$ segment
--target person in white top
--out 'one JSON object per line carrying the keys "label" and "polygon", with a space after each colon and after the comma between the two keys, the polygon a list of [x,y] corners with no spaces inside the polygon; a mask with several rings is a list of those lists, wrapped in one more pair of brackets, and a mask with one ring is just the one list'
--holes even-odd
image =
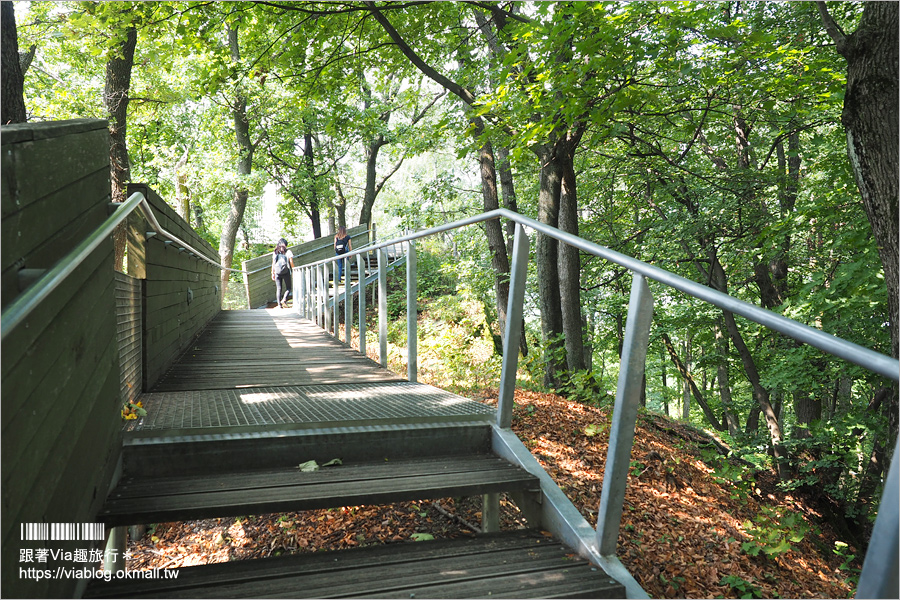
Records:
{"label": "person in white top", "polygon": [[294,266],[292,253],[287,247],[287,241],[282,237],[278,242],[273,254],[272,271],[272,278],[276,285],[276,299],[280,308],[287,308],[286,301],[291,289],[291,276]]}

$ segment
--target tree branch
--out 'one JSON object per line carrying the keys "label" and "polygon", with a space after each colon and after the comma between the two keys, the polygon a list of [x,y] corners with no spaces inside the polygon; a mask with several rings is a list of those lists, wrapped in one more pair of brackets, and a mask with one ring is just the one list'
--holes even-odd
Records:
{"label": "tree branch", "polygon": [[841,28],[829,13],[825,2],[821,0],[817,0],[816,3],[827,34],[835,41],[837,51],[844,57],[847,46],[847,37]]}
{"label": "tree branch", "polygon": [[381,12],[372,0],[365,2],[370,12],[405,56],[424,74],[449,91],[457,96],[468,105],[474,104],[475,96],[467,89],[446,77],[424,61],[406,42],[385,16]]}

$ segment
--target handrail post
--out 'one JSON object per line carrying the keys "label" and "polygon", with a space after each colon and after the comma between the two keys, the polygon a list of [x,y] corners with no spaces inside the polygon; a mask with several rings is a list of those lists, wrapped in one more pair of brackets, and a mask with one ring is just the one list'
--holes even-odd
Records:
{"label": "handrail post", "polygon": [[415,241],[409,241],[407,252],[407,340],[408,381],[417,382],[417,284],[416,261],[416,246]]}
{"label": "handrail post", "polygon": [[637,415],[641,395],[653,308],[653,298],[645,278],[634,272],[613,417],[611,428],[600,503],[597,520],[597,540],[600,554],[604,556],[614,556],[619,532]]}
{"label": "handrail post", "polygon": [[897,536],[898,526],[898,498],[900,498],[900,480],[898,480],[898,464],[900,460],[900,439],[895,444],[893,456],[885,481],[876,519],[861,571],[855,598],[895,598],[898,593],[898,540]]}
{"label": "handrail post", "polygon": [[503,353],[498,401],[497,422],[499,428],[511,428],[520,341],[523,334],[522,327],[524,296],[529,255],[530,241],[522,225],[517,223],[515,228],[510,287],[503,343]]}
{"label": "handrail post", "polygon": [[380,362],[383,368],[387,368],[388,363],[387,350],[387,288],[386,272],[387,252],[383,249],[378,249],[378,256],[377,264],[378,272],[378,309]]}
{"label": "handrail post", "polygon": [[359,324],[358,328],[359,334],[359,350],[362,355],[366,357],[366,311],[365,304],[366,282],[365,284],[366,275],[363,267],[364,263],[363,254],[357,254],[357,267],[359,275],[359,298],[358,302]]}
{"label": "handrail post", "polygon": [[292,292],[294,295],[294,312],[301,317],[303,314],[303,300],[306,296],[306,279],[303,275],[304,269],[297,269],[293,274],[291,281],[294,285],[294,291]]}
{"label": "handrail post", "polygon": [[308,298],[310,291],[310,281],[308,276],[309,270],[308,266],[301,269],[301,275],[304,288],[304,294],[302,298],[301,311],[301,316],[304,318],[309,318],[308,303]]}
{"label": "handrail post", "polygon": [[338,259],[331,262],[332,268],[332,279],[334,288],[332,309],[333,319],[333,329],[330,331],[335,339],[339,340],[339,323],[338,300],[339,282],[337,281],[338,273]]}
{"label": "handrail post", "polygon": [[350,261],[346,258],[340,258],[344,263],[344,272],[345,276],[344,283],[344,319],[345,329],[344,334],[345,342],[349,347],[352,337],[351,333],[352,313],[351,281],[350,272]]}
{"label": "handrail post", "polygon": [[324,329],[325,323],[323,300],[324,280],[326,279],[325,268],[325,263],[316,268],[317,273],[316,316],[316,322],[319,327]]}
{"label": "handrail post", "polygon": [[313,320],[312,301],[312,297],[314,286],[314,280],[312,274],[312,267],[308,267],[304,269],[304,278],[306,282],[306,295],[304,299],[304,317],[310,320]]}

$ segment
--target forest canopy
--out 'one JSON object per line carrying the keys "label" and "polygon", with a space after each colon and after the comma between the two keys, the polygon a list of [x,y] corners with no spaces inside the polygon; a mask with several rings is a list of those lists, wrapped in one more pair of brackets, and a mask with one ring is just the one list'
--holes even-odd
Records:
{"label": "forest canopy", "polygon": [[[426,227],[502,206],[887,355],[897,356],[897,3],[837,2],[272,2],[16,2],[15,16],[27,121],[91,117],[110,119],[113,198],[130,182],[148,183],[218,249],[224,265],[267,251],[281,235],[296,242],[329,234],[339,225],[376,224],[380,234]],[[656,301],[644,396],[645,406],[718,432],[745,459],[776,471],[785,487],[821,489],[833,513],[858,540],[864,538],[880,495],[881,478],[897,436],[897,390],[888,380],[660,286],[651,285]],[[614,392],[631,279],[628,271],[536,235],[528,294],[526,366],[535,384],[593,404]],[[443,269],[485,313],[488,335],[503,335],[512,231],[495,221],[442,240]]]}

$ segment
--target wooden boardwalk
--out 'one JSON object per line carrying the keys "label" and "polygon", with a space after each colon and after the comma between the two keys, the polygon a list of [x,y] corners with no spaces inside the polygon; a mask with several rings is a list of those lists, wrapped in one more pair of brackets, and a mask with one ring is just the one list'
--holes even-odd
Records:
{"label": "wooden boardwalk", "polygon": [[222,311],[207,327],[188,351],[179,358],[151,391],[141,397],[148,414],[140,419],[126,422],[127,437],[151,435],[236,432],[251,429],[261,430],[460,421],[485,421],[493,418],[495,409],[427,385],[408,382],[329,335],[313,323],[299,317],[292,311],[280,309]]}
{"label": "wooden boardwalk", "polygon": [[[148,415],[126,423],[121,477],[97,517],[109,527],[137,524],[469,496],[485,497],[486,531],[498,529],[499,494],[509,494],[524,505],[532,528],[427,542],[382,543],[352,551],[344,550],[181,568],[177,580],[91,580],[84,597],[475,597],[547,598],[551,597],[624,598],[624,587],[568,547],[541,531],[542,481],[537,474],[494,453],[495,409],[430,386],[403,380],[287,309],[222,311],[142,400]],[[309,471],[297,467],[313,463],[323,468]]]}

